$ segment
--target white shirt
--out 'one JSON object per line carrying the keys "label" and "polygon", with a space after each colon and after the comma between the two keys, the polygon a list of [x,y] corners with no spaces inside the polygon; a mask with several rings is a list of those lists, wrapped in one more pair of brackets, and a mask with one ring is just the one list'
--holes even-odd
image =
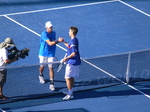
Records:
{"label": "white shirt", "polygon": [[4,64],[4,60],[8,59],[8,52],[6,48],[2,48],[1,50],[0,48],[0,67],[5,66],[8,64]]}

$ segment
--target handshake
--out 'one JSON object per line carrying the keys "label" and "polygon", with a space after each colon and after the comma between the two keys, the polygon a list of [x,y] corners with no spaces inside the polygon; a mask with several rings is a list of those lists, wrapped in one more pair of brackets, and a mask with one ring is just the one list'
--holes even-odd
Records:
{"label": "handshake", "polygon": [[60,37],[59,36],[58,42],[64,42],[64,38]]}

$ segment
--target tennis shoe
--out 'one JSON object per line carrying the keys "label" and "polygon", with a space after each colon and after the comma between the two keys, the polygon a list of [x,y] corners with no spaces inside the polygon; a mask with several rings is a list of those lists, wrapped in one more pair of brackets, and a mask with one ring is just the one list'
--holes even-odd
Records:
{"label": "tennis shoe", "polygon": [[5,96],[2,94],[1,96],[0,94],[0,99],[7,100],[5,99],[9,99],[9,98]]}
{"label": "tennis shoe", "polygon": [[49,89],[53,91],[55,91],[55,89],[54,84],[50,84]]}
{"label": "tennis shoe", "polygon": [[39,76],[39,80],[42,85],[43,83],[44,85],[45,81],[43,76]]}
{"label": "tennis shoe", "polygon": [[74,96],[72,95],[67,94],[63,99],[65,101],[66,101],[70,100],[74,98]]}

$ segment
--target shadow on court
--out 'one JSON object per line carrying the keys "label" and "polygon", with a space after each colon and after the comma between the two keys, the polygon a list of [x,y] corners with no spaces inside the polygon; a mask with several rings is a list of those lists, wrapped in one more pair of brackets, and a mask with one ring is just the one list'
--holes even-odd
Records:
{"label": "shadow on court", "polygon": [[[18,6],[25,5],[37,5],[42,4],[40,5],[47,4],[53,4],[60,3],[58,4],[67,3],[78,3],[87,2],[85,3],[90,2],[94,2],[107,1],[111,1],[109,0],[74,0],[76,1],[72,0],[33,0],[35,1],[27,0],[21,0],[23,1],[16,0],[18,1],[14,0],[8,1],[6,2],[5,0],[1,0],[0,2],[0,6],[16,6],[20,5]],[[125,1],[144,1],[142,0],[122,0]],[[150,1],[148,0],[143,0],[146,1]]]}
{"label": "shadow on court", "polygon": [[[74,109],[67,109],[53,110],[47,110],[39,111],[41,110],[37,111],[38,110],[34,111],[35,110],[27,111],[21,111],[24,112],[90,112],[82,108],[76,108]],[[8,109],[3,109],[6,110]]]}
{"label": "shadow on court", "polygon": [[49,110],[45,111],[47,110],[41,111],[25,111],[28,112],[90,112],[86,110],[81,108],[76,108],[78,109],[68,109],[56,110]]}
{"label": "shadow on court", "polygon": [[[107,97],[109,99],[120,99],[129,97],[131,95],[140,95],[140,93],[132,89],[125,85],[117,85],[119,86],[114,86],[110,87],[97,89],[85,91],[75,92],[74,95],[75,96],[74,101],[76,100],[83,99],[92,98]],[[62,94],[57,94],[52,96],[39,98],[35,99],[30,99],[23,101],[12,102],[3,104],[1,104],[1,108],[5,110],[15,109],[20,108],[28,107],[40,105],[49,104],[60,102],[65,102],[61,99],[66,95]],[[150,81],[145,81],[143,82],[131,83],[130,85],[134,86],[135,87],[139,90],[147,94],[150,94]],[[52,111],[55,112],[60,112],[58,111],[65,112],[89,112],[83,109],[76,109],[72,111],[68,110],[61,111],[63,110]],[[50,110],[49,112],[51,112]]]}
{"label": "shadow on court", "polygon": [[[125,85],[117,85],[119,86],[114,86],[105,88],[97,89],[89,91],[76,92],[75,94],[76,98],[74,99],[83,99],[90,98],[105,97],[115,99],[123,98],[127,97],[131,95],[140,95],[140,93],[132,89]],[[139,90],[140,90],[145,93],[148,94],[150,94],[150,81],[143,81],[145,82],[133,83],[129,84],[135,87]]]}
{"label": "shadow on court", "polygon": [[108,0],[74,0],[76,1],[72,0],[37,0],[33,1],[29,0],[23,1],[19,1],[13,0],[15,1],[7,1],[9,2],[4,1],[0,1],[0,6],[16,6],[20,5],[18,6],[25,5],[37,5],[41,4],[39,5],[48,4],[53,4],[60,3],[58,4],[67,3],[72,3],[76,2],[74,3],[87,2],[85,3],[90,2],[95,2],[106,1]]}

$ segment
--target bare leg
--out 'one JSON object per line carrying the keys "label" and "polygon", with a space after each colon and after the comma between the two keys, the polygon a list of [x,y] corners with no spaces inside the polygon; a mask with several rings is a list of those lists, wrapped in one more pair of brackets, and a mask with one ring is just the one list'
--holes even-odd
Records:
{"label": "bare leg", "polygon": [[72,77],[70,78],[66,78],[66,83],[68,90],[72,91],[72,89],[74,85],[74,78]]}
{"label": "bare leg", "polygon": [[39,69],[39,73],[42,74],[43,74],[44,68],[45,67],[40,66]]}
{"label": "bare leg", "polygon": [[70,78],[65,78],[66,80],[66,84],[68,89],[68,93],[67,94],[63,99],[64,100],[69,100],[73,99],[74,95],[73,97],[73,90],[74,82],[74,78],[72,77]]}
{"label": "bare leg", "polygon": [[49,68],[49,75],[50,79],[54,79],[54,72],[53,68]]}
{"label": "bare leg", "polygon": [[0,95],[2,95],[2,91],[3,87],[1,85],[0,87]]}
{"label": "bare leg", "polygon": [[50,82],[50,88],[49,86],[50,90],[54,91],[55,90],[54,83],[54,72],[53,68],[49,68],[49,72]]}
{"label": "bare leg", "polygon": [[5,99],[3,100],[8,99],[7,97],[3,95],[2,90],[3,90],[3,86],[0,86],[0,99]]}
{"label": "bare leg", "polygon": [[43,73],[44,69],[44,67],[40,66],[39,69],[39,80],[41,84],[44,84],[45,82]]}

